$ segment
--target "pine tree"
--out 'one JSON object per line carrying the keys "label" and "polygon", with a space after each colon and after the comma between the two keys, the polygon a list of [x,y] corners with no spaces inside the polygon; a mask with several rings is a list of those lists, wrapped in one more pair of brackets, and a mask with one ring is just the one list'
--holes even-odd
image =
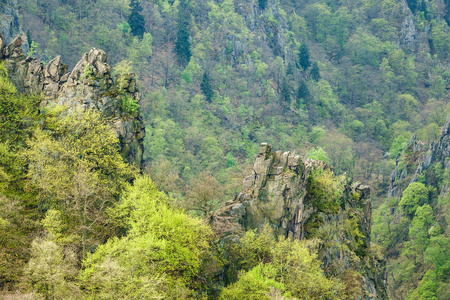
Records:
{"label": "pine tree", "polygon": [[427,6],[425,0],[422,0],[421,3],[421,9],[420,9],[424,14],[424,18],[427,19],[428,19],[428,13]]}
{"label": "pine tree", "polygon": [[286,75],[294,75],[294,67],[292,63],[289,63],[287,68],[286,71]]}
{"label": "pine tree", "polygon": [[406,2],[413,14],[415,14],[415,13],[417,9],[417,0],[407,0]]}
{"label": "pine tree", "polygon": [[30,31],[28,30],[26,34],[27,38],[27,42],[29,47],[30,50],[32,46],[32,39]]}
{"label": "pine tree", "polygon": [[307,69],[311,64],[309,50],[306,44],[304,43],[303,43],[300,48],[299,59],[298,64],[302,67],[305,72]]}
{"label": "pine tree", "polygon": [[286,77],[284,77],[283,80],[281,87],[281,93],[280,95],[283,100],[288,103],[290,103],[291,99],[291,94],[289,85],[288,81]]}
{"label": "pine tree", "polygon": [[202,82],[201,80],[200,87],[208,102],[212,102],[211,101],[214,96],[214,92],[211,85],[209,77],[207,72],[205,71],[203,75]]}
{"label": "pine tree", "polygon": [[320,74],[319,66],[318,65],[316,61],[313,65],[311,70],[310,73],[311,78],[315,80],[315,81],[319,81],[321,77]]}
{"label": "pine tree", "polygon": [[259,6],[259,7],[261,10],[265,10],[265,9],[267,6],[268,0],[258,0]]}
{"label": "pine tree", "polygon": [[178,26],[177,37],[175,46],[175,50],[177,57],[179,63],[184,66],[188,64],[190,60],[191,54],[189,38],[190,36],[188,25],[189,26],[188,20],[189,18],[188,10],[186,1],[182,0],[180,3],[178,18]]}
{"label": "pine tree", "polygon": [[303,80],[301,80],[297,93],[297,99],[299,100],[301,99],[306,100],[310,97],[310,93],[305,81]]}
{"label": "pine tree", "polygon": [[139,1],[137,0],[131,0],[130,3],[131,13],[128,19],[128,22],[131,28],[131,33],[135,36],[142,38],[144,33],[145,33],[145,21],[144,17],[139,13],[142,12],[142,8]]}

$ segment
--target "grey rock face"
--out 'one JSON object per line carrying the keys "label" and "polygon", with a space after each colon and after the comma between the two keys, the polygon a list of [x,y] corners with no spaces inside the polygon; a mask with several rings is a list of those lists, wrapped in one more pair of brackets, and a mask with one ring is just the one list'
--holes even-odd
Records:
{"label": "grey rock face", "polygon": [[68,72],[68,66],[62,63],[60,55],[50,61],[45,67],[38,59],[25,56],[22,50],[22,36],[17,37],[6,47],[3,37],[0,33],[0,60],[5,60],[11,80],[16,86],[19,92],[26,93],[44,93],[44,100],[42,104],[56,103],[70,107],[80,105],[85,108],[100,110],[104,118],[108,120],[116,132],[120,142],[120,149],[123,157],[130,162],[140,168],[142,164],[143,152],[144,126],[139,112],[133,113],[127,112],[122,109],[122,98],[127,97],[139,103],[140,95],[136,88],[136,81],[133,74],[126,74],[125,85],[120,88],[113,81],[110,67],[106,62],[107,57],[104,51],[93,48],[83,56],[71,72]]}
{"label": "grey rock face", "polygon": [[[326,171],[332,171],[332,167],[324,162],[307,159],[303,160],[300,156],[292,152],[272,151],[271,146],[263,143],[255,160],[252,174],[244,179],[241,193],[223,207],[212,217],[211,222],[216,232],[226,242],[238,241],[246,230],[261,228],[268,223],[274,229],[277,234],[296,239],[310,238],[320,233],[323,244],[319,253],[323,260],[325,272],[339,276],[349,269],[358,270],[365,274],[361,282],[361,287],[368,299],[385,299],[386,291],[383,281],[383,262],[372,258],[366,253],[370,244],[370,226],[371,214],[370,187],[357,182],[351,183],[343,176],[334,179],[337,183],[340,195],[337,201],[337,208],[327,209],[315,204],[311,190],[311,178],[314,174]],[[351,249],[355,238],[337,230],[352,220],[356,221],[355,225],[364,237],[359,239],[360,249]],[[346,252],[330,246],[332,244],[348,245],[350,250]],[[359,259],[354,259],[355,254]]]}
{"label": "grey rock face", "polygon": [[[288,29],[288,26],[284,16],[280,11],[278,0],[269,0],[265,9],[266,10],[261,10],[257,1],[250,1],[236,0],[234,3],[236,12],[244,17],[247,27],[253,32],[257,32],[258,39],[265,42],[260,44],[262,46],[267,42],[275,55],[278,56],[283,57],[286,62],[294,62],[292,51],[287,45],[285,34]],[[270,17],[278,23],[276,25],[266,20]],[[233,44],[234,49],[239,45]]]}
{"label": "grey rock face", "polygon": [[[450,169],[450,141],[450,115],[448,115],[445,124],[441,130],[441,136],[438,142],[430,144],[428,150],[422,142],[416,140],[415,136],[408,142],[406,150],[402,155],[401,160],[407,162],[401,163],[397,160],[397,165],[391,176],[390,186],[388,192],[388,197],[391,197],[400,199],[404,190],[411,183],[417,181],[418,177],[424,173],[430,166],[437,163],[441,164],[442,168]],[[445,196],[448,187],[443,186],[441,192],[441,196]]]}
{"label": "grey rock face", "polygon": [[11,41],[19,31],[19,21],[17,5],[17,0],[8,0],[0,2],[0,32],[8,44]]}

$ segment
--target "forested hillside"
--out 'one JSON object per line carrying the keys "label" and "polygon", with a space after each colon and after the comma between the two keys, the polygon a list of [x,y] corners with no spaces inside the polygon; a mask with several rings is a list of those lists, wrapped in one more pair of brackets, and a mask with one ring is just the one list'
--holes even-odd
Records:
{"label": "forested hillside", "polygon": [[[375,257],[387,256],[386,281],[391,299],[446,299],[448,287],[448,249],[430,254],[448,239],[448,200],[445,157],[425,173],[409,178],[418,156],[414,153],[427,150],[441,135],[450,107],[450,1],[446,0],[196,0],[10,0],[0,1],[1,30],[8,44],[16,34],[22,34],[24,56],[11,58],[1,70],[2,97],[0,187],[3,210],[0,216],[1,240],[0,288],[35,292],[35,296],[63,298],[69,297],[139,298],[149,292],[162,297],[219,297],[222,286],[238,280],[217,277],[219,266],[229,266],[230,253],[222,249],[209,227],[198,226],[198,217],[209,219],[241,190],[243,178],[252,173],[251,166],[262,142],[270,144],[276,149],[286,149],[299,156],[327,162],[333,166],[334,174],[370,185],[374,210],[372,240],[379,245],[366,251]],[[246,273],[222,295],[231,295],[244,281],[270,293],[272,299],[302,297],[287,281],[279,280],[276,258],[289,251],[268,229],[258,237],[276,245],[264,265],[237,263]],[[40,252],[59,259],[54,265],[72,267],[56,269],[49,282],[29,270],[43,268]],[[86,114],[61,107],[43,108],[52,101],[67,105],[77,101],[90,108]],[[17,84],[42,73],[42,94]],[[325,264],[312,244],[290,245],[310,252],[313,266]],[[164,232],[183,223],[187,226],[174,234],[173,244],[167,244]],[[347,287],[326,290],[330,298],[351,294]],[[111,68],[105,66],[103,51],[90,61],[91,47],[105,50]],[[345,277],[339,272],[322,283],[324,288]],[[63,154],[49,158],[40,144]],[[26,55],[46,63],[39,72],[31,67],[40,65]],[[395,190],[392,181],[399,176],[403,185]],[[67,83],[63,73],[78,69]],[[99,132],[116,132],[104,139],[97,138]],[[139,227],[143,224],[162,224],[148,230]],[[159,216],[150,213],[160,205],[164,206]],[[154,246],[165,251],[141,252]],[[323,278],[320,267],[317,271],[311,278]],[[113,149],[118,144],[124,162]],[[132,164],[146,174],[142,179]],[[410,148],[420,140],[421,150]],[[57,73],[44,73],[56,65]],[[82,138],[90,127],[93,135]],[[153,261],[154,269],[141,262]],[[85,199],[84,211],[78,199]],[[381,264],[376,272],[385,272]],[[138,205],[149,205],[148,211]]]}
{"label": "forested hillside", "polygon": [[[202,171],[212,172],[218,181],[225,184],[234,165],[251,161],[261,142],[268,142],[277,148],[307,153],[312,147],[324,149],[338,173],[346,172],[359,180],[370,181],[374,187],[382,184],[394,165],[393,160],[381,159],[386,152],[393,159],[414,132],[423,140],[430,141],[437,138],[446,116],[447,106],[449,35],[447,1],[282,1],[130,1],[19,1],[22,15],[22,31],[27,33],[30,45],[34,42],[33,54],[45,60],[59,55],[72,67],[81,55],[93,46],[105,50],[112,65],[125,60],[138,76],[143,96],[141,107],[147,130],[145,158],[149,166],[166,165],[186,183]],[[381,186],[380,194],[387,186]]]}

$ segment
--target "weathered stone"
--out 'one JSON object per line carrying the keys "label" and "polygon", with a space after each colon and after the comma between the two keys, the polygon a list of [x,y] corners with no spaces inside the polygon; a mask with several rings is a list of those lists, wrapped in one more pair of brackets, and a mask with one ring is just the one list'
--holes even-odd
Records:
{"label": "weathered stone", "polygon": [[20,35],[19,35],[7,46],[6,47],[4,51],[4,57],[6,57],[10,59],[21,59],[25,58],[25,56],[22,49],[22,39]]}
{"label": "weathered stone", "polygon": [[[364,236],[363,241],[363,249],[353,250],[363,252],[370,246],[370,228],[371,212],[370,189],[367,185],[359,183],[349,183],[345,177],[340,179],[342,191],[340,211],[325,213],[314,206],[308,193],[309,177],[317,171],[332,170],[332,167],[324,162],[307,159],[303,161],[300,156],[292,152],[272,151],[272,146],[263,143],[255,160],[252,174],[244,179],[241,193],[212,216],[211,223],[216,232],[226,242],[238,241],[245,231],[260,228],[269,223],[277,234],[294,239],[302,239],[310,236],[321,227],[327,225],[331,231],[335,230],[350,219],[355,218],[358,228]],[[384,264],[360,252],[359,262],[355,263],[349,255],[344,255],[336,248],[322,247],[318,254],[323,259],[325,271],[335,276],[343,273],[347,267],[364,274],[361,288],[366,291],[367,299],[384,299],[386,295],[382,271],[378,274],[372,272],[371,268],[376,264]],[[334,243],[350,245],[354,240],[344,234],[335,232],[330,238],[334,239]],[[332,262],[337,259],[345,261],[346,268],[342,269],[336,269]]]}
{"label": "weathered stone", "polygon": [[[325,270],[330,274],[336,275],[343,274],[345,268],[337,270],[332,262],[337,259],[347,261],[345,265],[364,274],[361,288],[366,291],[367,299],[384,299],[386,295],[382,271],[378,275],[370,270],[376,264],[384,264],[374,258],[365,257],[363,253],[370,245],[370,228],[371,212],[370,189],[366,184],[348,182],[345,177],[341,178],[342,193],[340,211],[335,213],[321,211],[312,204],[308,191],[309,182],[308,178],[317,171],[332,170],[332,167],[324,162],[308,159],[304,161],[296,153],[279,151],[273,152],[270,145],[263,143],[255,160],[252,174],[244,179],[241,193],[212,216],[211,223],[216,232],[227,242],[238,241],[245,231],[258,228],[262,228],[264,224],[270,224],[277,234],[296,239],[300,239],[308,237],[325,225],[334,230],[352,218],[356,218],[358,228],[364,236],[362,240],[363,248],[355,251],[360,251],[360,263],[355,263],[350,256],[345,256],[335,248],[321,247],[319,254],[323,260]],[[336,232],[335,243],[350,245],[353,241],[344,234]]]}
{"label": "weathered stone", "polygon": [[16,85],[19,92],[26,93],[44,93],[45,97],[41,105],[46,105],[52,102],[68,106],[80,105],[86,108],[90,108],[102,111],[102,116],[107,119],[115,130],[119,139],[121,152],[124,158],[138,167],[142,167],[143,151],[143,141],[145,134],[143,122],[138,112],[132,115],[122,110],[121,105],[123,96],[131,98],[138,102],[140,101],[140,96],[137,90],[134,74],[126,74],[127,81],[122,92],[118,93],[119,88],[113,83],[110,66],[106,62],[106,52],[93,48],[85,54],[69,74],[67,65],[61,63],[61,57],[59,56],[50,61],[45,67],[38,59],[24,56],[22,49],[22,40],[20,36],[16,37],[9,46],[1,46],[3,38],[0,34],[0,44],[12,82]]}
{"label": "weathered stone", "polygon": [[0,34],[2,34],[5,43],[8,44],[17,34],[19,30],[19,17],[18,4],[17,0],[2,0],[0,3]]}
{"label": "weathered stone", "polygon": [[[414,182],[431,166],[436,163],[440,163],[442,167],[450,170],[450,164],[448,159],[450,156],[450,115],[448,115],[446,121],[446,122],[442,128],[440,138],[438,142],[432,142],[428,150],[425,148],[425,144],[416,140],[416,135],[408,141],[406,151],[401,155],[408,156],[408,163],[401,165],[398,159],[396,167],[391,175],[391,180],[388,192],[388,197],[401,199],[404,190],[408,185],[410,183]],[[407,171],[414,165],[416,165],[414,173]],[[442,190],[446,190],[444,186]]]}
{"label": "weathered stone", "polygon": [[4,34],[0,33],[0,59],[3,59],[4,55],[4,50],[6,46],[3,35]]}

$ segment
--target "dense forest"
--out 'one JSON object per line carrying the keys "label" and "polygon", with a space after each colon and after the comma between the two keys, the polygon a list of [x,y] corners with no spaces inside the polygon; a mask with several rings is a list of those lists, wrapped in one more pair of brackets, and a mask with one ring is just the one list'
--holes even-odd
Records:
{"label": "dense forest", "polygon": [[[0,2],[2,42],[0,54],[0,291],[0,295],[14,299],[381,299],[450,299],[449,133],[450,95],[450,1],[446,0],[104,0],[4,0]],[[294,166],[288,161],[279,173],[271,169],[266,172],[294,180],[303,173],[306,206],[313,212],[297,239],[287,224],[275,224],[271,210],[260,223],[243,216],[244,231],[231,240],[217,225],[230,201],[241,201],[237,195],[248,193],[245,177],[256,173],[262,142],[289,152],[303,162]],[[355,181],[370,185],[371,217],[355,202],[367,200],[361,190],[351,190]],[[275,193],[257,191],[256,201],[275,203]],[[367,280],[381,277],[385,287],[368,288]],[[345,236],[331,239],[333,223]],[[19,51],[12,40],[20,33],[23,53]],[[279,203],[288,207],[285,193]],[[268,151],[274,161],[282,158]],[[326,162],[317,165],[309,160]]]}

